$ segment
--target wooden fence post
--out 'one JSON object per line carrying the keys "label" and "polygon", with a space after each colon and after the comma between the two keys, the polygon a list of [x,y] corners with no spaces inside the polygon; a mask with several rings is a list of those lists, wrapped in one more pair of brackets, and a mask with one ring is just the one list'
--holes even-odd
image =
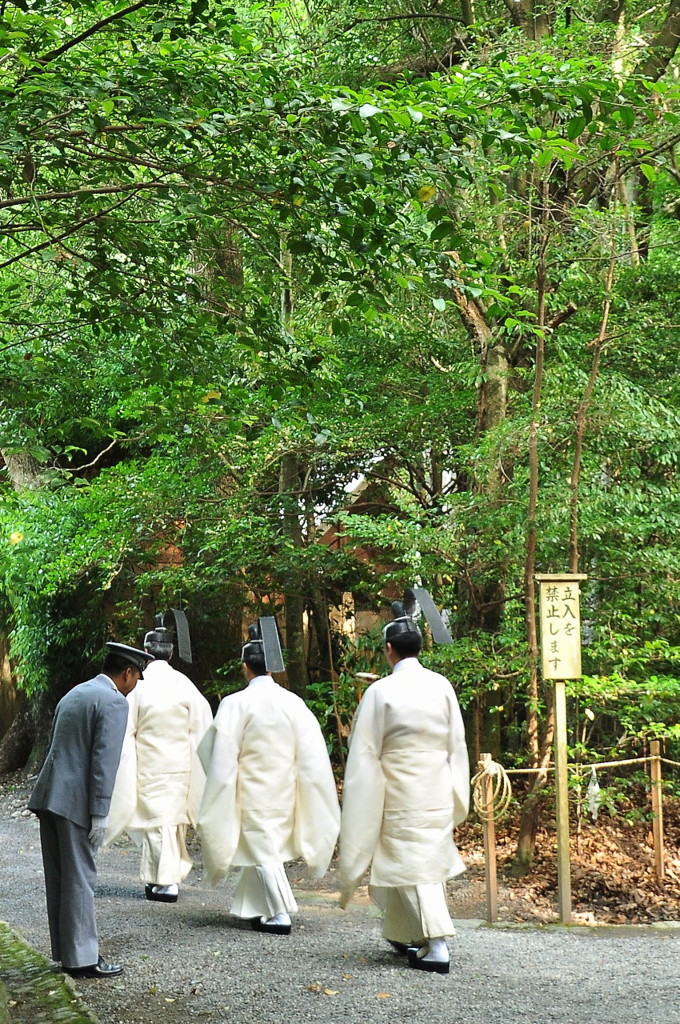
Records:
{"label": "wooden fence post", "polygon": [[[482,818],[484,839],[485,868],[487,922],[491,924],[495,923],[497,919],[497,860],[492,778],[486,773],[481,776],[483,814]],[[480,755],[479,767],[480,771],[486,769],[493,759],[491,754],[484,753]]]}
{"label": "wooden fence post", "polygon": [[653,834],[655,873],[658,881],[663,882],[665,873],[664,854],[663,808],[662,773],[660,755],[660,740],[650,740],[650,747],[651,760],[650,764],[651,784],[651,797],[653,817]]}

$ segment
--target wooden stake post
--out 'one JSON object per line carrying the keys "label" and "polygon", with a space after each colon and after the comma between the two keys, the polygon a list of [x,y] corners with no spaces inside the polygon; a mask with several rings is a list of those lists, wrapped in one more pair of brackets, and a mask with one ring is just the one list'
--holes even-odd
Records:
{"label": "wooden stake post", "polygon": [[558,909],[560,920],[565,924],[571,922],[571,894],[567,752],[566,680],[580,678],[581,668],[579,582],[588,578],[585,574],[536,574],[535,578],[540,586],[541,653],[544,680],[552,679],[554,683],[554,704],[555,724],[554,747],[556,803],[558,893]]}
{"label": "wooden stake post", "polygon": [[662,791],[662,776],[660,754],[660,740],[650,740],[650,754],[652,759],[650,764],[651,784],[651,797],[653,816],[653,831],[655,874],[658,881],[663,882],[665,873],[664,856],[663,804]]}
{"label": "wooden stake post", "polygon": [[[483,813],[482,819],[484,838],[486,895],[487,911],[487,922],[491,924],[495,923],[497,919],[497,854],[496,847],[493,790],[493,784],[491,778],[487,773],[481,777]],[[492,755],[488,753],[482,753],[478,765],[479,770],[487,768],[492,759]]]}

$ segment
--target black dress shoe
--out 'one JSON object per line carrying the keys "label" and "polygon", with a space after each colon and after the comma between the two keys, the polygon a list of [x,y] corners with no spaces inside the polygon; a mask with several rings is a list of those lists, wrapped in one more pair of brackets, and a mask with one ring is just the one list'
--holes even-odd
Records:
{"label": "black dress shoe", "polygon": [[261,916],[250,918],[252,929],[260,932],[281,935],[287,935],[291,933],[291,924],[270,924],[262,920]]}
{"label": "black dress shoe", "polygon": [[155,892],[152,884],[146,884],[145,891],[146,898],[151,901],[155,901],[167,903],[176,903],[178,900],[178,894],[172,894]]}
{"label": "black dress shoe", "polygon": [[386,940],[393,949],[397,954],[403,956],[407,956],[410,946],[407,944],[388,939]]}
{"label": "black dress shoe", "polygon": [[100,955],[96,964],[80,967],[64,967],[64,971],[72,977],[77,978],[108,978],[120,975],[123,971],[123,967],[119,965],[106,963]]}
{"label": "black dress shoe", "polygon": [[428,960],[418,957],[418,949],[415,947],[410,947],[407,951],[409,967],[426,972],[444,974],[448,974],[450,968],[449,961],[444,961]]}

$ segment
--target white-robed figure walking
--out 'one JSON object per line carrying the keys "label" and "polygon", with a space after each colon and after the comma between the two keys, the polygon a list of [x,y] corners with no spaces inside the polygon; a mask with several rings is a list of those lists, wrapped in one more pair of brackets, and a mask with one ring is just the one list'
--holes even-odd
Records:
{"label": "white-robed figure walking", "polygon": [[285,861],[304,859],[312,877],[321,877],[327,869],[338,837],[340,814],[335,783],[323,735],[315,717],[299,697],[283,688],[266,671],[263,643],[250,626],[251,640],[243,648],[242,659],[247,688],[223,698],[214,721],[198,750],[206,772],[206,784],[198,822],[207,881],[215,886],[232,867],[241,869],[230,913],[249,920],[254,929],[275,934],[290,934],[291,916],[298,908],[285,871]]}
{"label": "white-robed figure walking", "polygon": [[197,754],[197,746],[214,720],[209,703],[187,676],[169,665],[174,649],[170,631],[160,626],[145,635],[144,648],[154,659],[148,666],[143,680],[128,697],[129,709],[127,729],[111,805],[110,821],[106,842],[110,844],[125,830],[141,848],[140,874],[148,900],[170,903],[177,902],[180,885],[194,866],[186,848],[187,827],[196,823],[206,777]]}
{"label": "white-robed figure walking", "polygon": [[455,933],[446,902],[445,882],[466,870],[453,840],[453,828],[467,816],[469,799],[469,763],[462,718],[454,690],[447,678],[424,668],[417,659],[421,646],[420,632],[396,601],[392,610],[398,617],[385,628],[385,653],[393,674],[374,682],[364,694],[353,722],[344,782],[340,851],[341,905],[345,907],[370,865],[369,894],[384,912],[383,935],[399,953],[407,954],[410,967],[448,974],[449,954],[445,938]]}

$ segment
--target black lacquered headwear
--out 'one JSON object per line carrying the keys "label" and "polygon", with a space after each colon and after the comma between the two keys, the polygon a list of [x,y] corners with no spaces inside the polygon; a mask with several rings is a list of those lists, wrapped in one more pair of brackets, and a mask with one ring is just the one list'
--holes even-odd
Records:
{"label": "black lacquered headwear", "polygon": [[177,651],[180,659],[188,664],[192,664],[192,653],[188,621],[185,612],[179,609],[168,609],[167,612],[156,614],[154,629],[146,634],[144,638],[144,646],[157,645],[169,647],[173,645],[173,627],[176,635]]}
{"label": "black lacquered headwear", "polygon": [[406,588],[402,601],[397,601],[390,603],[394,621],[388,623],[383,630],[384,641],[409,633],[421,636],[420,630],[415,621],[422,612],[425,616],[431,631],[434,642],[440,644],[448,644],[453,643],[453,639],[447,626],[427,590],[421,587]]}
{"label": "black lacquered headwear", "polygon": [[241,660],[250,659],[264,661],[267,672],[281,672],[285,670],[277,623],[275,616],[265,616],[259,618],[257,622],[248,626],[248,642],[242,647]]}

